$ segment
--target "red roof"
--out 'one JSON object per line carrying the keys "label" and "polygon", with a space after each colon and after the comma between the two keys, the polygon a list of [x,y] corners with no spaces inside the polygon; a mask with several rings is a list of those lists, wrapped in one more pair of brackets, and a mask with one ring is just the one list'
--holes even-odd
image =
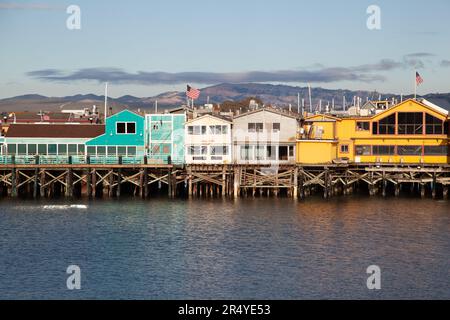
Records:
{"label": "red roof", "polygon": [[8,138],[94,138],[104,134],[105,132],[105,126],[93,124],[88,125],[82,124],[48,124],[11,124],[5,135]]}

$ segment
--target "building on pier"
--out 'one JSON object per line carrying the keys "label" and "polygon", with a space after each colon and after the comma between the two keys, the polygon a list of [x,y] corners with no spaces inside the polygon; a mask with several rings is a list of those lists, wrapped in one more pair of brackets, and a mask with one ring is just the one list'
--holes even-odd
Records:
{"label": "building on pier", "polygon": [[86,124],[99,123],[98,115],[99,114],[86,108],[83,110],[63,110],[60,112],[50,112],[46,111],[34,112],[15,112],[9,113],[3,112],[0,116],[0,123],[1,131],[3,134],[7,132],[10,125],[15,124]]}
{"label": "building on pier", "polygon": [[320,164],[345,161],[357,163],[400,163],[449,164],[449,112],[425,100],[415,100],[411,99],[371,116],[334,117],[327,115],[314,115],[305,119],[299,140],[297,142],[297,162],[301,164]]}
{"label": "building on pier", "polygon": [[105,128],[104,134],[97,137],[86,142],[86,155],[90,157],[93,161],[99,160],[104,161],[110,160],[115,162],[118,157],[129,158],[141,158],[145,155],[144,134],[144,117],[129,110],[124,110],[107,118]]}
{"label": "building on pier", "polygon": [[186,113],[175,113],[171,114],[147,114],[145,117],[145,138],[146,154],[150,162],[155,163],[166,164],[170,163],[177,164],[184,164],[185,144],[185,131]]}
{"label": "building on pier", "polygon": [[296,139],[298,124],[298,118],[294,115],[286,113],[270,108],[262,108],[238,116],[233,119],[233,146],[234,162],[238,164],[277,165],[284,164],[295,164],[296,156],[295,158]]}
{"label": "building on pier", "polygon": [[187,122],[185,128],[186,145],[185,152],[186,164],[228,164],[232,163],[232,125],[230,120],[214,115],[205,115]]}
{"label": "building on pier", "polygon": [[50,162],[54,162],[59,163],[59,161],[67,162],[68,157],[72,156],[75,161],[83,161],[86,152],[85,145],[87,141],[104,133],[106,128],[102,125],[60,124],[12,124],[4,137],[4,143],[2,147],[2,155],[9,157],[14,156],[17,162],[34,163],[34,159],[36,155],[44,157]]}

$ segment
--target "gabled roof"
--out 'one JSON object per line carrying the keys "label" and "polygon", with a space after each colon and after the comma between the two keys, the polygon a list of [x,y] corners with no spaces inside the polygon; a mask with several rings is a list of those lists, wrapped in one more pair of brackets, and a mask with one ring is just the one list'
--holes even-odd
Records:
{"label": "gabled roof", "polygon": [[257,113],[266,111],[267,112],[273,113],[279,115],[295,119],[297,119],[300,117],[298,116],[292,115],[275,109],[264,107],[266,108],[262,108],[250,111],[234,117],[234,119],[240,118],[251,115]]}
{"label": "gabled roof", "polygon": [[311,121],[328,121],[330,122],[341,121],[342,119],[329,115],[323,114],[317,114],[306,117],[305,120],[306,122]]}
{"label": "gabled roof", "polygon": [[228,118],[217,115],[211,114],[207,114],[203,115],[194,119],[192,119],[185,123],[193,123],[197,121],[199,121],[205,118],[211,118],[219,120],[224,122],[231,123],[233,122],[229,119]]}
{"label": "gabled roof", "polygon": [[377,106],[374,102],[370,101],[367,102],[360,108],[363,109],[369,110],[375,108],[376,110]]}
{"label": "gabled roof", "polygon": [[390,108],[371,117],[371,119],[378,118],[382,116],[386,113],[389,113],[403,105],[411,102],[415,103],[429,110],[436,112],[440,114],[444,117],[448,117],[448,111],[435,105],[430,102],[423,99],[421,101],[413,99],[408,99]]}
{"label": "gabled roof", "polygon": [[449,111],[443,108],[442,108],[435,104],[425,99],[420,99],[419,101],[423,103],[425,105],[429,107],[434,109],[437,112],[444,114],[448,116],[449,115]]}
{"label": "gabled roof", "polygon": [[124,109],[119,112],[109,116],[107,119],[107,120],[113,117],[117,117],[119,115],[123,113],[130,113],[134,115],[138,116],[142,118],[144,118],[144,116],[134,111],[126,109]]}
{"label": "gabled roof", "polygon": [[5,133],[6,138],[93,138],[105,134],[105,125],[96,125],[92,124],[88,125],[74,124],[11,124],[9,130]]}

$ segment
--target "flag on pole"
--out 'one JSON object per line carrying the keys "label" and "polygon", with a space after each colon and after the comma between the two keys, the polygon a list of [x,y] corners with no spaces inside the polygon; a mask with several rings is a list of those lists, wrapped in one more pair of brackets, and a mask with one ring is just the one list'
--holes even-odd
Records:
{"label": "flag on pole", "polygon": [[196,100],[199,98],[200,94],[200,90],[194,88],[188,85],[187,84],[187,89],[186,93],[187,97],[191,99]]}
{"label": "flag on pole", "polygon": [[416,74],[416,82],[417,86],[421,85],[424,81],[423,79],[417,71]]}

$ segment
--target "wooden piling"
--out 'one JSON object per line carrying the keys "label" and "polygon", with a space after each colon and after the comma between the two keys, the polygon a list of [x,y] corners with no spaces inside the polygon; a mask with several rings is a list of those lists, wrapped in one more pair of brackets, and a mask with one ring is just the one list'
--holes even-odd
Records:
{"label": "wooden piling", "polygon": [[91,169],[87,169],[86,171],[85,169],[86,183],[86,196],[88,197],[92,197],[92,176],[90,170]]}
{"label": "wooden piling", "polygon": [[116,196],[118,198],[120,198],[121,194],[122,177],[122,170],[123,169],[119,168],[117,174],[117,179]]}
{"label": "wooden piling", "polygon": [[45,186],[46,176],[45,169],[42,169],[40,172],[40,197],[43,198],[46,196],[46,190]]}
{"label": "wooden piling", "polygon": [[235,166],[234,169],[234,198],[238,198],[240,193],[240,182],[241,178],[240,173],[241,175],[239,167]]}
{"label": "wooden piling", "polygon": [[68,197],[73,197],[73,169],[71,168],[66,171],[66,188],[65,196]]}
{"label": "wooden piling", "polygon": [[292,195],[294,199],[298,199],[298,182],[299,168],[297,167],[295,167],[294,172],[294,179],[293,184]]}
{"label": "wooden piling", "polygon": [[97,193],[97,174],[96,169],[93,169],[91,174],[92,178],[92,195],[94,198],[98,196]]}
{"label": "wooden piling", "polygon": [[173,194],[172,191],[172,186],[173,188],[172,181],[172,169],[170,169],[169,168],[167,177],[168,191],[168,197],[171,198]]}
{"label": "wooden piling", "polygon": [[432,194],[432,198],[435,199],[436,199],[437,187],[437,179],[436,172],[434,172],[433,175],[433,180],[431,186]]}
{"label": "wooden piling", "polygon": [[222,188],[221,193],[222,197],[224,197],[226,196],[227,176],[227,165],[224,165],[222,169]]}
{"label": "wooden piling", "polygon": [[425,198],[426,194],[425,184],[423,183],[421,183],[420,186],[420,192],[421,198]]}

